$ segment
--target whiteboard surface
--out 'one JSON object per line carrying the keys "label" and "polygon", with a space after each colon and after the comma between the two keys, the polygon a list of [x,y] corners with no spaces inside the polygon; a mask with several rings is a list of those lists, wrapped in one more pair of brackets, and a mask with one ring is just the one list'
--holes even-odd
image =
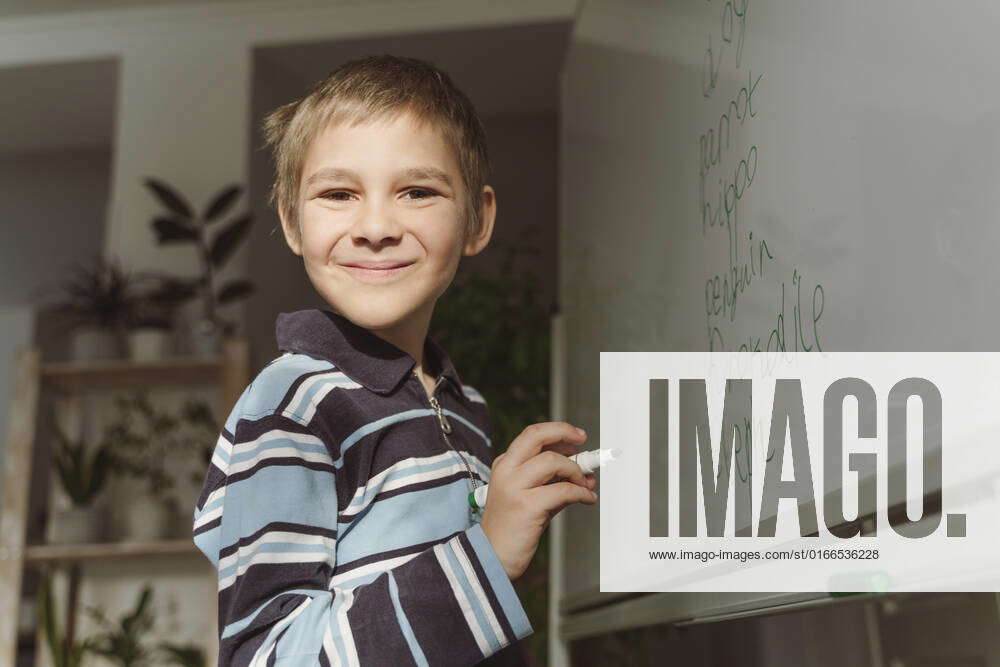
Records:
{"label": "whiteboard surface", "polygon": [[[1000,201],[1000,89],[994,31],[1000,23],[1000,5],[980,0],[961,3],[757,0],[587,0],[578,20],[566,62],[562,91],[560,301],[566,329],[566,418],[591,433],[588,447],[616,445],[597,442],[599,352],[766,349],[850,351],[992,351],[1000,319],[990,297],[1000,283],[998,205]],[[566,510],[565,607],[578,608],[597,591],[598,553],[597,513],[585,506]]]}

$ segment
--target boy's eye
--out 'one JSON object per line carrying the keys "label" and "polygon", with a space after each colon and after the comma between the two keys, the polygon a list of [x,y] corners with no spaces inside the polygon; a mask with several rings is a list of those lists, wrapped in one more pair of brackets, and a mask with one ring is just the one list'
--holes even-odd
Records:
{"label": "boy's eye", "polygon": [[421,196],[416,197],[416,199],[423,199],[434,196],[435,193],[431,191],[423,189],[411,189],[405,194],[410,195],[416,193]]}
{"label": "boy's eye", "polygon": [[[350,197],[350,193],[343,191],[329,191],[320,195],[321,199],[322,198],[338,201],[344,201]],[[343,195],[346,197],[340,197],[337,195]]]}

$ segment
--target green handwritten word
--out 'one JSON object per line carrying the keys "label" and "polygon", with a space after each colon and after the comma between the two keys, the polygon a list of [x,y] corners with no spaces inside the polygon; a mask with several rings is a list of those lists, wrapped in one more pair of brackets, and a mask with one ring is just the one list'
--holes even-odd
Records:
{"label": "green handwritten word", "polygon": [[699,175],[702,180],[706,179],[711,169],[721,162],[724,152],[730,149],[731,130],[734,120],[741,127],[747,119],[755,117],[756,113],[753,109],[753,96],[763,75],[759,75],[756,79],[752,79],[752,72],[748,72],[747,84],[741,87],[736,96],[730,100],[724,113],[719,116],[717,123],[699,136]]}
{"label": "green handwritten word", "polygon": [[721,44],[717,54],[713,50],[712,36],[708,35],[708,46],[704,54],[702,70],[702,95],[707,98],[711,96],[716,87],[724,53],[727,48],[732,45],[734,34],[734,29],[738,29],[735,59],[736,69],[740,66],[743,47],[745,39],[749,0],[727,0],[722,7],[721,20]]}
{"label": "green handwritten word", "polygon": [[764,275],[765,263],[775,258],[770,252],[766,241],[762,239],[755,241],[751,231],[748,236],[750,247],[749,262],[744,261],[741,265],[732,261],[732,254],[729,268],[724,275],[714,275],[706,281],[705,288],[706,313],[710,322],[713,317],[728,316],[732,322],[735,318],[738,299],[756,278]]}
{"label": "green handwritten word", "polygon": [[725,227],[731,235],[735,233],[735,221],[738,203],[752,184],[757,170],[758,160],[758,146],[752,145],[747,154],[737,165],[731,181],[724,183],[720,177],[714,211],[712,202],[708,201],[706,196],[707,192],[704,179],[700,180],[699,186],[702,205],[702,232],[704,236],[710,227]]}
{"label": "green handwritten word", "polygon": [[[804,316],[801,291],[802,277],[797,268],[793,269],[792,282],[795,289],[795,301],[792,307],[792,340],[787,339],[785,311],[786,307],[786,282],[781,283],[780,303],[775,318],[775,325],[769,333],[765,345],[762,351],[762,337],[749,337],[737,347],[738,351],[774,352],[779,351],[822,351],[819,333],[820,323],[825,307],[825,290],[821,284],[816,284],[812,290],[810,311],[808,315]],[[727,350],[725,338],[718,326],[714,326],[709,317],[708,324],[708,335],[709,351]]]}

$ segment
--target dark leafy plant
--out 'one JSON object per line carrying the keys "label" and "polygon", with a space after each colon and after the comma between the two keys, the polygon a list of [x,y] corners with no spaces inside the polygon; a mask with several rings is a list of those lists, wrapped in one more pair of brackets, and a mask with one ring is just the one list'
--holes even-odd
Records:
{"label": "dark leafy plant", "polygon": [[54,457],[54,464],[64,490],[75,506],[82,507],[90,504],[103,488],[112,460],[110,449],[106,444],[96,448],[92,455],[88,455],[86,440],[71,440],[57,423],[55,431],[58,442]]}
{"label": "dark leafy plant", "polygon": [[126,271],[117,259],[107,259],[98,254],[87,263],[78,263],[71,272],[70,276],[61,287],[65,299],[55,307],[57,311],[63,318],[66,327],[70,329],[88,325],[111,330],[123,331],[132,325],[141,296],[136,289],[137,283],[135,276]]}
{"label": "dark leafy plant", "polygon": [[47,572],[43,572],[40,579],[40,586],[36,604],[36,614],[38,625],[43,630],[50,653],[54,667],[79,667],[83,661],[83,657],[93,646],[92,640],[71,643],[66,636],[62,635],[55,611],[55,606],[51,589],[51,575]]}
{"label": "dark leafy plant", "polygon": [[177,500],[169,495],[176,483],[167,468],[167,462],[180,457],[191,461],[192,480],[204,470],[200,462],[189,454],[202,452],[208,443],[214,444],[218,434],[217,426],[210,406],[202,399],[187,399],[177,413],[155,408],[147,392],[137,390],[127,394],[114,396],[116,415],[105,427],[103,443],[110,449],[114,473],[146,481],[150,494],[164,500],[172,509],[177,510]]}
{"label": "dark leafy plant", "polygon": [[87,612],[98,624],[102,631],[94,637],[89,650],[106,658],[122,667],[142,667],[151,663],[153,656],[153,650],[145,644],[145,639],[155,622],[155,618],[149,608],[152,597],[152,587],[147,583],[142,589],[134,609],[122,616],[115,622],[111,621],[102,609],[95,607],[88,607]]}
{"label": "dark leafy plant", "polygon": [[177,645],[169,643],[161,643],[159,647],[165,658],[168,664],[184,667],[205,667],[207,662],[204,650],[195,644]]}
{"label": "dark leafy plant", "polygon": [[155,272],[126,270],[118,259],[96,255],[86,262],[78,262],[71,271],[68,279],[56,289],[60,292],[60,300],[54,309],[62,321],[62,326],[71,329],[89,325],[123,333],[128,329],[140,326],[170,327],[172,310],[182,301],[191,297],[196,291],[185,281]]}
{"label": "dark leafy plant", "polygon": [[[539,279],[530,270],[515,271],[516,258],[536,253],[530,245],[494,245],[491,250],[502,253],[501,268],[493,273],[467,273],[463,264],[452,285],[435,307],[431,333],[453,360],[464,382],[476,387],[487,401],[491,417],[493,450],[499,455],[528,424],[549,420],[550,313],[539,301]],[[536,631],[525,642],[535,664],[544,664],[547,651],[547,630],[549,531],[545,531],[530,566],[514,584]]]}
{"label": "dark leafy plant", "polygon": [[234,279],[221,286],[215,286],[216,273],[232,255],[246,237],[252,223],[251,214],[242,214],[224,224],[219,231],[210,236],[209,232],[233,206],[243,189],[238,185],[231,185],[224,188],[213,198],[202,214],[198,215],[188,201],[171,186],[156,178],[146,178],[144,184],[164,207],[166,212],[153,218],[152,225],[159,244],[191,243],[196,246],[202,265],[202,275],[191,282],[178,279],[178,285],[204,297],[204,316],[207,320],[220,323],[227,335],[233,331],[233,324],[222,320],[216,315],[218,306],[232,303],[247,297],[254,291],[254,284],[246,279]]}

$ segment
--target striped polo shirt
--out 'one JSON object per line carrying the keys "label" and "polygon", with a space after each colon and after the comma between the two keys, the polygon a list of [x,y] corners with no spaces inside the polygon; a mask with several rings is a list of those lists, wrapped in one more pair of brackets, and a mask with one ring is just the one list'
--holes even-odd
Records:
{"label": "striped polo shirt", "polygon": [[194,513],[194,542],[218,570],[219,665],[470,665],[533,631],[509,578],[466,499],[471,489],[488,481],[493,458],[488,408],[481,394],[462,382],[446,352],[429,336],[425,339],[423,367],[437,382],[429,397],[410,355],[331,309],[310,309],[278,314],[275,331],[280,355],[267,364],[244,390],[221,430]]}

